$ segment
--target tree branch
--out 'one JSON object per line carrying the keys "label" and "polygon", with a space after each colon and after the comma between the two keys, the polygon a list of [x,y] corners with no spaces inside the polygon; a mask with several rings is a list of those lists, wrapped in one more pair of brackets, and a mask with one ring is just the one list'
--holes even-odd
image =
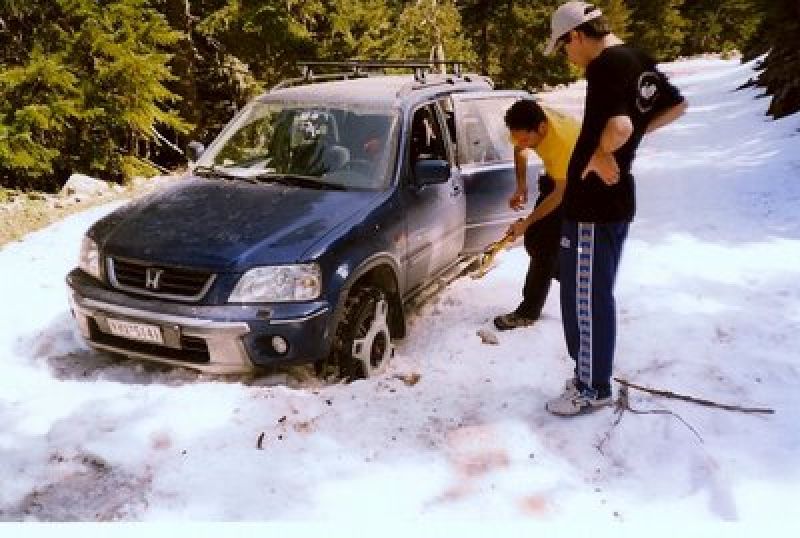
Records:
{"label": "tree branch", "polygon": [[768,408],[753,408],[724,404],[680,394],[669,391],[650,388],[635,384],[623,379],[614,377],[614,380],[622,385],[638,390],[659,396],[690,402],[700,405],[732,411],[737,411],[745,413],[752,413],[775,414],[774,409]]}

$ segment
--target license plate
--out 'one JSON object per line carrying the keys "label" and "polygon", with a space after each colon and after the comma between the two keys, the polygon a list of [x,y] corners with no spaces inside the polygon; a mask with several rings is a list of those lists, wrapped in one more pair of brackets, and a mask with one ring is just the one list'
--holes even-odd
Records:
{"label": "license plate", "polygon": [[108,318],[107,320],[110,331],[113,335],[121,337],[149,343],[163,344],[163,338],[161,328],[157,326]]}

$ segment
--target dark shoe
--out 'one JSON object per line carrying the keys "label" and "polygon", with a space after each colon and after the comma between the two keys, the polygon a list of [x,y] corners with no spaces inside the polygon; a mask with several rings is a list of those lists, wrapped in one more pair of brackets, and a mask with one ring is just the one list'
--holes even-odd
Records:
{"label": "dark shoe", "polygon": [[501,331],[509,330],[521,327],[527,327],[532,325],[537,320],[533,318],[528,318],[520,315],[515,312],[512,312],[507,314],[501,315],[494,318],[494,324],[497,329]]}

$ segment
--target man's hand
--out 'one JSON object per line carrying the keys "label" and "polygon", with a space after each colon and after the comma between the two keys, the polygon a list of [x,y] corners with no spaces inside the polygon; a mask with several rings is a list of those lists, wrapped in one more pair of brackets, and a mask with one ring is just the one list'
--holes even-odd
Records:
{"label": "man's hand", "polygon": [[620,172],[619,167],[613,154],[603,152],[598,148],[592,156],[586,168],[580,177],[585,180],[590,172],[594,172],[600,177],[602,181],[608,185],[614,185],[620,180]]}
{"label": "man's hand", "polygon": [[519,219],[511,224],[507,232],[506,231],[507,235],[511,236],[512,240],[515,240],[520,237],[524,235],[528,227],[528,223],[526,219]]}
{"label": "man's hand", "polygon": [[509,206],[514,210],[518,211],[523,209],[527,203],[528,199],[527,190],[517,189],[509,200]]}

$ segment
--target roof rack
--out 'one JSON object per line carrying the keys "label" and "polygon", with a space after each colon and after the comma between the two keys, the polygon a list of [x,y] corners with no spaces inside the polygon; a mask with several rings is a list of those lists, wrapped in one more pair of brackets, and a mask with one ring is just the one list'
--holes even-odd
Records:
{"label": "roof rack", "polygon": [[492,87],[494,86],[493,81],[488,77],[480,75],[466,74],[456,79],[452,76],[447,76],[444,78],[439,78],[435,80],[418,82],[414,81],[403,85],[396,93],[397,97],[408,94],[413,91],[425,88],[430,88],[436,86],[453,86],[458,83],[470,83],[482,81]]}
{"label": "roof rack", "polygon": [[[382,74],[388,69],[413,69],[415,82],[425,84],[428,73],[439,67],[444,67],[446,72],[448,65],[452,71],[451,75],[457,78],[461,78],[463,61],[457,60],[391,60],[356,60],[334,61],[300,61],[296,64],[302,69],[302,77],[288,79],[271,88],[275,90],[301,84],[306,84],[318,81],[333,80],[347,80],[351,78],[361,78],[370,76],[370,71],[378,71]],[[332,68],[343,68],[348,70],[340,72],[316,74],[315,68],[327,69]]]}

